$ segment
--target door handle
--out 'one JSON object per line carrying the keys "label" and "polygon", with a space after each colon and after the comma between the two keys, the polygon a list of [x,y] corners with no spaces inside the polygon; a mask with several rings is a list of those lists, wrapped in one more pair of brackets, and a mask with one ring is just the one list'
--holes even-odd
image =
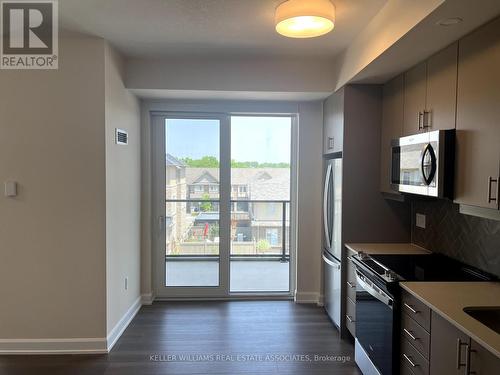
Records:
{"label": "door handle", "polygon": [[418,121],[418,130],[424,129],[423,128],[422,121],[423,117],[423,113],[422,112],[418,112],[417,123]]}
{"label": "door handle", "polygon": [[424,110],[422,116],[423,121],[422,122],[422,129],[426,129],[431,127],[429,119],[430,119],[431,112],[429,111]]}
{"label": "door handle", "polygon": [[462,363],[461,356],[461,350],[462,346],[465,346],[466,348],[466,352],[468,352],[468,349],[467,349],[469,345],[466,343],[462,342],[460,338],[457,339],[456,352],[457,350],[456,356],[457,360],[456,361],[456,368],[459,369],[464,366],[466,367],[468,366],[467,362],[467,359],[465,363]]}
{"label": "door handle", "polygon": [[339,270],[340,270],[341,266],[340,263],[336,262],[333,261],[329,259],[323,254],[323,256],[322,256],[325,263]]}
{"label": "door handle", "polygon": [[332,172],[332,165],[328,164],[327,170],[325,178],[324,190],[323,203],[323,219],[325,239],[327,247],[329,250],[331,248],[330,235],[330,229],[328,219],[328,193],[330,181],[330,176]]}
{"label": "door handle", "polygon": [[162,232],[164,228],[165,221],[165,217],[162,215],[161,214],[158,218],[158,234],[160,235]]}
{"label": "door handle", "polygon": [[[488,181],[488,203],[494,202],[498,202],[499,182],[499,178],[497,177],[495,178],[491,176],[489,176]],[[497,186],[496,187],[495,197],[493,197],[491,196],[492,190],[492,183],[496,183]]]}

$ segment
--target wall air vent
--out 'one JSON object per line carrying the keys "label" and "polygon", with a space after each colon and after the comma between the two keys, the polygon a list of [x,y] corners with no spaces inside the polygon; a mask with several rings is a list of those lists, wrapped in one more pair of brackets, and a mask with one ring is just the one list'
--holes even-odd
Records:
{"label": "wall air vent", "polygon": [[128,145],[128,132],[124,130],[116,128],[115,131],[115,143],[118,145]]}

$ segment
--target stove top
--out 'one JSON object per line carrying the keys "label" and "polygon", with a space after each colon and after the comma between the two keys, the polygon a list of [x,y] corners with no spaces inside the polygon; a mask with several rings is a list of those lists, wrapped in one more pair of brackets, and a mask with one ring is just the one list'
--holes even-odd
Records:
{"label": "stove top", "polygon": [[401,281],[488,281],[495,280],[495,277],[477,269],[445,256],[438,254],[403,255],[387,254],[367,255],[361,253],[354,257],[356,261],[360,263],[380,278],[386,283]]}

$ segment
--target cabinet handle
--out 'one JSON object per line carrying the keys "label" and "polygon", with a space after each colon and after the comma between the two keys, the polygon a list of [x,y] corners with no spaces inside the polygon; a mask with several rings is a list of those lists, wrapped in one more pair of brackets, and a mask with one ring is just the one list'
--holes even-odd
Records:
{"label": "cabinet handle", "polygon": [[403,329],[406,334],[413,340],[415,341],[419,339],[413,335],[411,331],[410,331],[405,328]]}
{"label": "cabinet handle", "polygon": [[416,367],[419,365],[415,363],[411,360],[411,357],[407,355],[404,353],[403,352],[403,356],[408,362],[412,367]]}
{"label": "cabinet handle", "polygon": [[355,288],[356,286],[356,285],[349,281],[347,281],[347,285],[351,288]]}
{"label": "cabinet handle", "polygon": [[467,359],[465,363],[463,363],[461,361],[461,347],[464,346],[466,347],[466,351],[468,351],[468,344],[466,343],[461,342],[460,338],[457,339],[457,343],[456,350],[457,350],[456,357],[457,358],[456,363],[457,369],[459,369],[464,366],[467,367]]}
{"label": "cabinet handle", "polygon": [[[491,176],[489,176],[488,181],[488,203],[494,202],[498,202],[498,192],[499,190],[498,185],[499,177],[495,178]],[[491,197],[492,183],[496,183],[497,185],[496,194],[495,192],[495,197]]]}
{"label": "cabinet handle", "polygon": [[417,120],[418,124],[418,130],[419,130],[423,129],[422,122],[423,117],[423,113],[422,112],[418,112],[418,116]]}
{"label": "cabinet handle", "polygon": [[347,320],[352,323],[355,322],[350,315],[346,315]]}
{"label": "cabinet handle", "polygon": [[429,111],[425,111],[424,109],[422,117],[423,118],[422,125],[422,129],[430,128],[431,126],[429,120],[431,112]]}
{"label": "cabinet handle", "polygon": [[420,311],[414,309],[412,306],[406,303],[404,303],[404,306],[413,313],[416,314]]}
{"label": "cabinet handle", "polygon": [[473,349],[471,349],[470,345],[466,344],[466,349],[467,355],[466,360],[465,371],[465,375],[476,375],[476,373],[475,371],[471,371],[470,366],[471,357],[471,353],[476,353],[477,351]]}

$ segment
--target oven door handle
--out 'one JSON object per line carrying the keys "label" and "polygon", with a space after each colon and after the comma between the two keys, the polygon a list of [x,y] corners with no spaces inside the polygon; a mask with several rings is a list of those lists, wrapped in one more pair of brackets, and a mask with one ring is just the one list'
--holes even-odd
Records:
{"label": "oven door handle", "polygon": [[366,277],[357,271],[356,272],[356,278],[358,285],[362,288],[373,297],[388,306],[392,309],[393,305],[393,299],[391,298],[386,294],[381,291],[376,290],[371,283],[371,282],[368,281]]}

